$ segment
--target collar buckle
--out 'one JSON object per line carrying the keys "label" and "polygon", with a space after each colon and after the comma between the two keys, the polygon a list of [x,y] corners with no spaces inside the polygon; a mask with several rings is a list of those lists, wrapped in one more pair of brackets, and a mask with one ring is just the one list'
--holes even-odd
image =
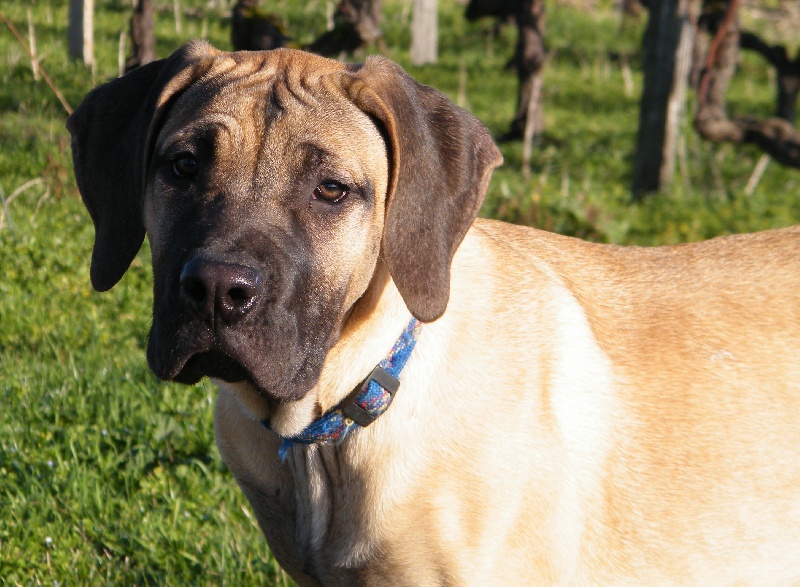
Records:
{"label": "collar buckle", "polygon": [[366,427],[377,419],[378,415],[374,415],[357,403],[363,396],[367,394],[370,385],[373,381],[389,394],[393,398],[400,385],[400,381],[381,366],[376,366],[363,382],[354,389],[345,399],[341,405],[341,410],[343,415],[352,420],[361,427]]}

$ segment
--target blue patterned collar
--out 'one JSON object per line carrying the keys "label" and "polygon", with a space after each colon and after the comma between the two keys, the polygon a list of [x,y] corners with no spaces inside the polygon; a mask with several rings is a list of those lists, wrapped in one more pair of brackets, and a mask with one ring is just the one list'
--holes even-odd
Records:
{"label": "blue patterned collar", "polygon": [[[400,384],[399,377],[416,344],[416,339],[421,323],[413,317],[400,337],[396,342],[386,358],[381,361],[364,381],[355,388],[346,398],[330,411],[322,415],[297,435],[285,437],[278,453],[281,460],[285,460],[289,447],[296,443],[311,444],[324,442],[341,443],[350,432],[357,427],[365,427],[372,423],[387,410]],[[266,420],[261,424],[269,430],[269,424]]]}

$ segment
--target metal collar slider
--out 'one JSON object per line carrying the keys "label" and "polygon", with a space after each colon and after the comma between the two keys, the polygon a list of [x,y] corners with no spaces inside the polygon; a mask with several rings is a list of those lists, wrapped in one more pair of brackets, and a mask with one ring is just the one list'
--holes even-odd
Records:
{"label": "metal collar slider", "polygon": [[343,401],[341,405],[342,414],[353,421],[360,426],[366,427],[377,419],[378,415],[373,415],[355,401],[361,396],[367,392],[369,386],[373,381],[378,385],[389,393],[393,398],[400,385],[400,381],[381,366],[376,366],[366,379],[351,392]]}

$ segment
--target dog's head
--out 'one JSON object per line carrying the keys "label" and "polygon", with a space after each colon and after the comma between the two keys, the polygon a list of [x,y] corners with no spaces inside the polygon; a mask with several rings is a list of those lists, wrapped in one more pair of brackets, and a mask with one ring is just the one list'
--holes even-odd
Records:
{"label": "dog's head", "polygon": [[451,259],[480,207],[491,172],[502,160],[485,127],[434,89],[417,84],[397,66],[383,58],[370,58],[363,66],[351,66],[297,51],[223,53],[202,42],[193,42],[166,59],[147,65],[92,91],[69,120],[76,180],[96,230],[90,277],[96,289],[106,291],[119,281],[148,234],[155,273],[153,323],[147,350],[149,364],[158,377],[191,383],[206,375],[230,381],[247,380],[268,397],[279,402],[299,399],[313,386],[351,308],[366,291],[379,263],[384,261],[410,312],[422,321],[433,321],[443,314],[448,303]]}

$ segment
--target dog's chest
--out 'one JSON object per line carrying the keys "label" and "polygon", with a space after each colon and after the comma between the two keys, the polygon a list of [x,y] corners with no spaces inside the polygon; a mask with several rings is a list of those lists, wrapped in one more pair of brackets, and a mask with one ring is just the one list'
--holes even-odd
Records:
{"label": "dog's chest", "polygon": [[324,584],[362,584],[360,569],[370,562],[375,555],[375,526],[370,519],[375,515],[373,502],[367,496],[366,486],[361,483],[344,456],[342,448],[330,445],[296,445],[288,452],[286,464],[291,470],[294,483],[293,492],[295,504],[294,548],[305,572]]}
{"label": "dog's chest", "polygon": [[305,565],[314,566],[314,561],[324,547],[330,526],[334,499],[333,492],[338,480],[338,460],[334,450],[316,445],[294,446],[287,458],[287,463],[293,473],[296,520],[295,542]]}

